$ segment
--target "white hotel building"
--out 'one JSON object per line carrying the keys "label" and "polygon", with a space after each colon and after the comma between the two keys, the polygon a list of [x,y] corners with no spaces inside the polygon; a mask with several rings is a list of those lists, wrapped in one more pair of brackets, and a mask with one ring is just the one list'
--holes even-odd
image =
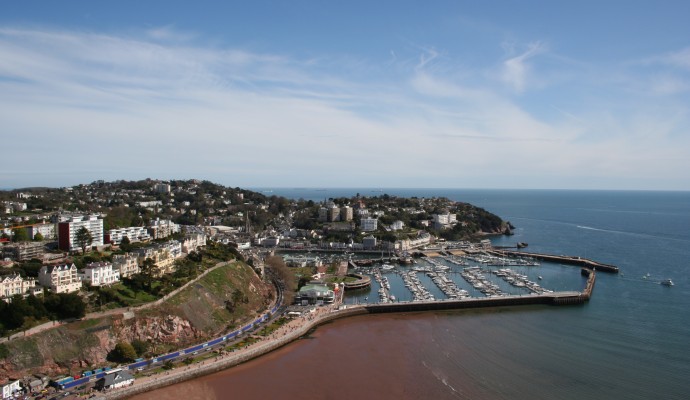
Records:
{"label": "white hotel building", "polygon": [[64,264],[66,265],[52,266],[44,266],[40,269],[38,277],[39,284],[55,293],[67,293],[79,291],[82,285],[82,281],[78,274],[76,266],[74,264],[70,265]]}
{"label": "white hotel building", "polygon": [[120,275],[119,271],[113,269],[113,265],[109,262],[95,262],[86,265],[86,267],[79,275],[84,282],[88,282],[92,286],[106,286],[120,281]]}

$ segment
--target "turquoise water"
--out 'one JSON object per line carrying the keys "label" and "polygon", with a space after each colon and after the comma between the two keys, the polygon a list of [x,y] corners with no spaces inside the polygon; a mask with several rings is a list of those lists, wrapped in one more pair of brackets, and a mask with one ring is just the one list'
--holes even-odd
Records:
{"label": "turquoise water", "polygon": [[[577,255],[620,266],[620,275],[598,274],[593,297],[589,303],[580,307],[552,307],[496,313],[450,313],[430,320],[434,346],[419,345],[430,354],[424,365],[430,365],[449,387],[471,387],[484,398],[538,398],[561,399],[592,398],[648,399],[652,398],[685,399],[689,397],[687,379],[690,373],[690,192],[684,192],[408,189],[384,189],[383,194],[425,197],[442,196],[480,206],[512,222],[517,228],[514,236],[494,238],[495,245],[513,245],[518,241],[530,243],[528,250],[557,254]],[[328,197],[352,196],[357,192],[366,196],[381,194],[380,190],[362,189],[273,189],[272,194],[318,201]],[[580,273],[571,267],[543,266],[551,274],[543,280],[558,279],[559,274]],[[666,288],[657,282],[668,277],[676,286]],[[437,346],[442,352],[432,355]],[[458,362],[461,358],[472,364]]]}

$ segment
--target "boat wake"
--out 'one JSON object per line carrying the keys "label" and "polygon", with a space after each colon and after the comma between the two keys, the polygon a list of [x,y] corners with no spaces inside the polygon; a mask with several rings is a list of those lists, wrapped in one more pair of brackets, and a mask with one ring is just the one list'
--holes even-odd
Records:
{"label": "boat wake", "polygon": [[448,383],[447,376],[444,376],[440,371],[436,371],[433,369],[423,361],[422,365],[430,371],[436,379],[440,382],[451,391],[454,396],[457,396],[461,394],[452,386],[452,385]]}
{"label": "boat wake", "polygon": [[644,237],[651,238],[669,240],[675,240],[679,241],[688,242],[688,240],[686,239],[669,236],[658,235],[654,235],[632,232],[626,231],[612,230],[592,227],[584,225],[576,225],[577,229],[581,229],[595,231],[600,232],[617,234],[624,235],[640,237]]}

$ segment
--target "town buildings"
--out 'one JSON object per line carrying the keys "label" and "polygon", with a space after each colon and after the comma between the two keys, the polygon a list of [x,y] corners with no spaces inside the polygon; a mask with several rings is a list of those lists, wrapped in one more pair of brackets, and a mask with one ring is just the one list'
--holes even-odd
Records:
{"label": "town buildings", "polygon": [[353,208],[349,206],[345,206],[340,208],[340,217],[341,221],[352,221],[353,217]]}
{"label": "town buildings", "polygon": [[180,226],[177,224],[169,220],[162,220],[158,218],[152,221],[148,229],[151,236],[155,239],[159,239],[166,238],[173,234],[180,232]]}
{"label": "town buildings", "polygon": [[377,245],[377,239],[372,235],[364,237],[362,241],[363,249],[368,250],[375,249]]}
{"label": "town buildings", "polygon": [[29,239],[35,239],[36,235],[40,233],[45,240],[52,240],[57,238],[57,233],[55,224],[51,223],[42,223],[38,224],[34,224],[26,227]]}
{"label": "town buildings", "polygon": [[120,275],[119,271],[113,269],[113,264],[109,262],[95,262],[93,263],[89,263],[79,275],[83,282],[87,282],[92,286],[106,286],[120,281]]}
{"label": "town buildings", "polygon": [[378,226],[378,220],[375,218],[362,218],[361,221],[361,230],[366,232],[369,231],[373,231],[377,230]]}
{"label": "town buildings", "polygon": [[20,381],[19,380],[8,383],[7,385],[2,386],[2,399],[9,399],[20,398],[21,396],[22,389],[20,385]]}
{"label": "town buildings", "polygon": [[140,272],[140,268],[138,262],[137,255],[130,253],[121,254],[113,255],[112,260],[113,269],[119,272],[121,278],[126,278],[131,276]]}
{"label": "town buildings", "polygon": [[104,242],[111,243],[115,245],[119,245],[124,237],[127,237],[130,242],[135,242],[151,240],[151,235],[149,235],[148,229],[144,227],[128,227],[124,228],[118,228],[109,230]]}
{"label": "town buildings", "polygon": [[449,227],[457,223],[457,215],[452,213],[446,213],[442,214],[434,214],[433,217],[434,229],[444,229]]}
{"label": "town buildings", "polygon": [[36,286],[36,281],[32,278],[22,278],[19,274],[14,274],[0,277],[0,297],[7,302],[13,295],[21,295],[25,296],[31,294],[39,294],[43,291],[40,287]]}
{"label": "town buildings", "polygon": [[43,266],[40,270],[38,276],[39,284],[55,293],[67,293],[79,291],[82,285],[82,281],[78,274],[77,268],[74,264],[70,265],[64,264],[66,265],[48,266]]}
{"label": "town buildings", "polygon": [[62,221],[58,222],[58,245],[60,249],[67,251],[76,251],[82,249],[76,238],[77,233],[82,227],[87,229],[91,235],[92,239],[90,246],[104,246],[103,220],[98,215],[87,215],[85,216],[71,216]]}
{"label": "town buildings", "polygon": [[45,251],[45,247],[43,243],[39,242],[21,242],[19,243],[4,245],[0,250],[2,254],[2,258],[8,258],[17,261],[27,261],[33,259],[41,259]]}

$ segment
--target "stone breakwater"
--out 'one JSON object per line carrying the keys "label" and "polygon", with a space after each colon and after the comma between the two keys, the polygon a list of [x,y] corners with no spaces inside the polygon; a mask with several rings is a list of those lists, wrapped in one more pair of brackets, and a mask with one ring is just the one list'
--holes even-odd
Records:
{"label": "stone breakwater", "polygon": [[167,372],[150,377],[138,379],[134,385],[104,393],[105,399],[115,399],[124,398],[206,375],[221,371],[248,361],[275,350],[305,335],[312,329],[319,325],[336,319],[369,313],[364,307],[355,307],[347,309],[330,312],[324,310],[315,315],[306,317],[304,322],[298,326],[288,330],[284,335],[265,341],[257,343],[239,351],[219,356],[214,359],[209,359],[203,362]]}

